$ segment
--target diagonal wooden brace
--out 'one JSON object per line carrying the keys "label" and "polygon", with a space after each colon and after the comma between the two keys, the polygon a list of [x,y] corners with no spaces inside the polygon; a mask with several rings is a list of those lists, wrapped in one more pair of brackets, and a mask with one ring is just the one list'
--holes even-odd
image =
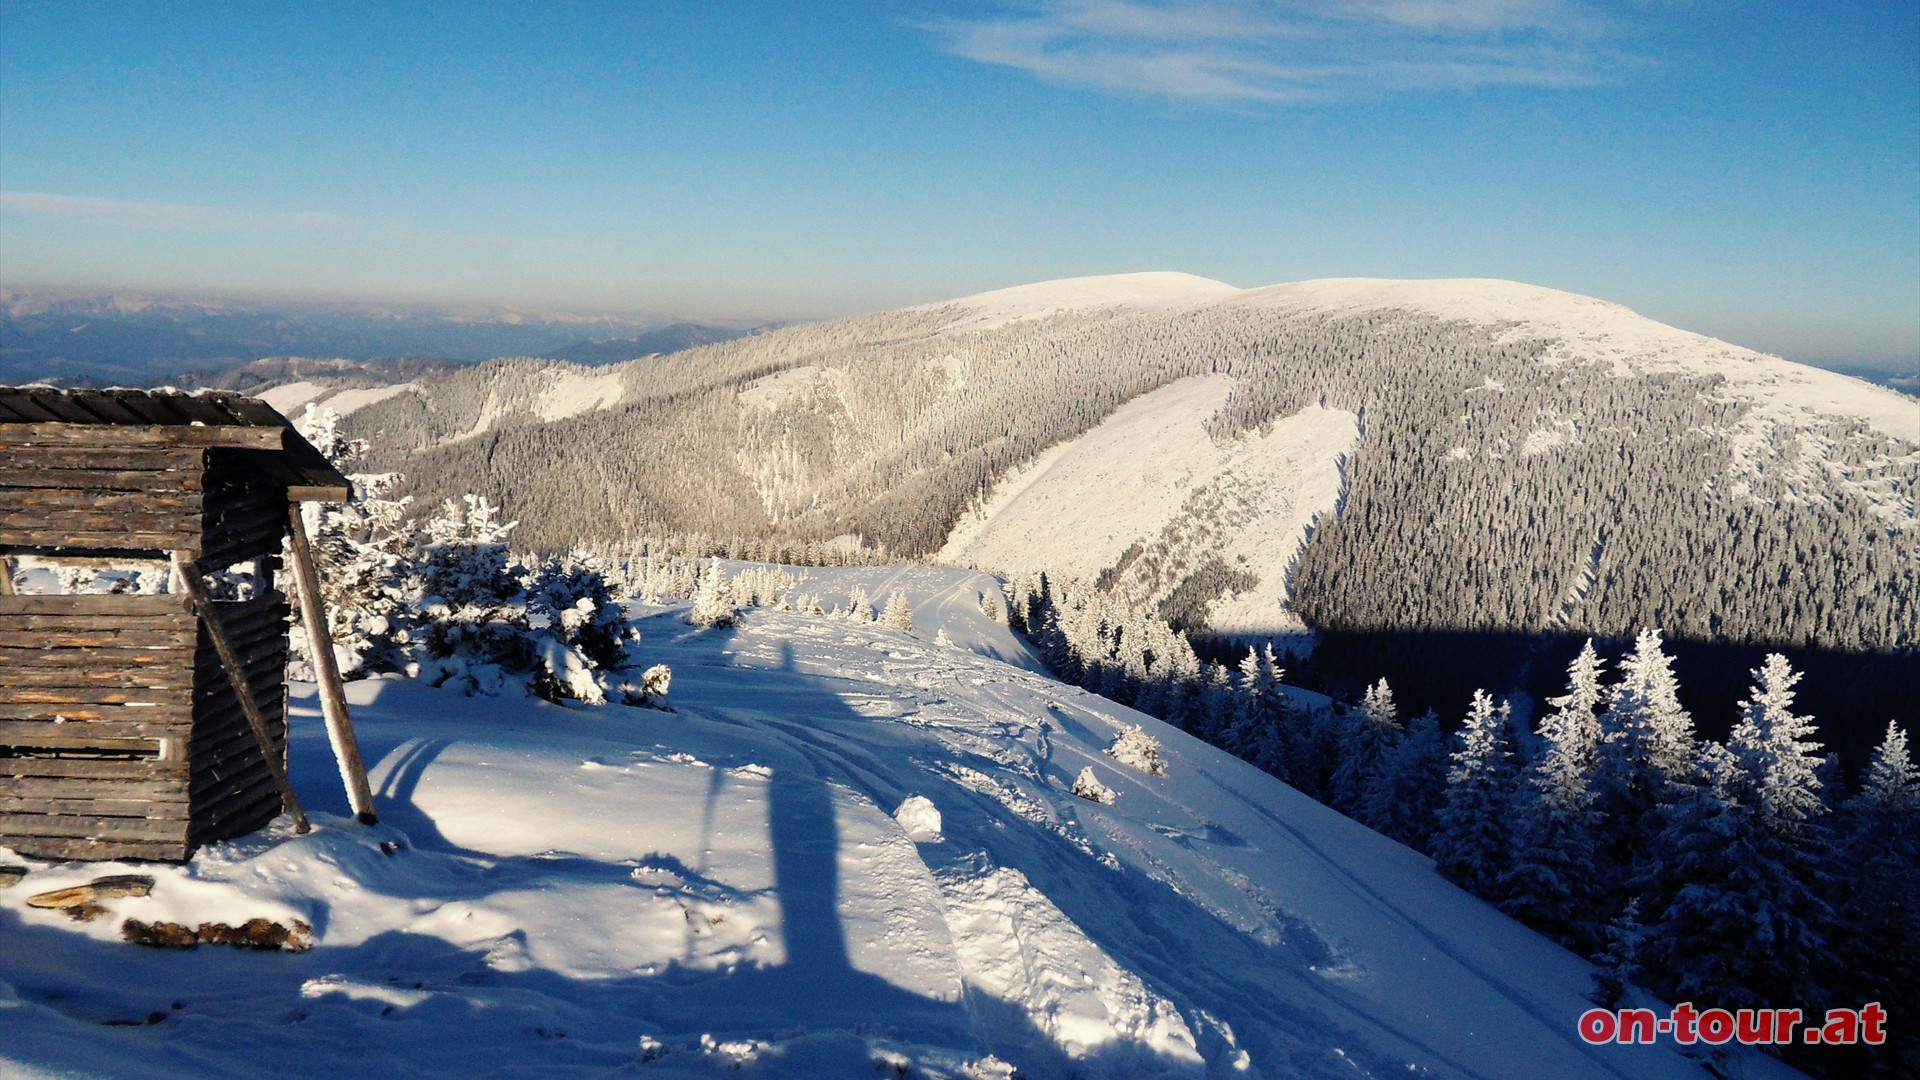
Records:
{"label": "diagonal wooden brace", "polygon": [[362,824],[378,824],[371,789],[348,711],[344,690],[333,650],[333,643],[321,599],[319,582],[300,504],[289,504],[291,553],[303,620],[307,632],[320,701],[329,736],[353,812]]}
{"label": "diagonal wooden brace", "polygon": [[171,553],[174,577],[184,586],[189,605],[207,630],[244,715],[254,735],[271,778],[295,824],[295,832],[303,834],[310,831],[310,825],[289,783],[285,769],[245,677],[245,669],[213,606],[203,578],[187,552],[175,551]]}

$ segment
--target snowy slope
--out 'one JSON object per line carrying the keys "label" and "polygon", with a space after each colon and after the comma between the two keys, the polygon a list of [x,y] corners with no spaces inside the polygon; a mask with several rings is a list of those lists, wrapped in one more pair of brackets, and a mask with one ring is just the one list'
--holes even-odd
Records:
{"label": "snowy slope", "polygon": [[1759,402],[1761,412],[1777,420],[1802,420],[1816,416],[1857,417],[1888,436],[1909,440],[1920,438],[1920,402],[1860,379],[1791,362],[1657,322],[1616,303],[1548,288],[1495,279],[1404,280],[1348,278],[1307,281],[1243,291],[1225,303],[1305,314],[1343,315],[1378,310],[1416,310],[1444,319],[1491,325],[1511,325],[1510,336],[1554,340],[1546,359],[1612,362],[1622,373],[1672,371],[1723,376],[1728,381],[1727,394]]}
{"label": "snowy slope", "polygon": [[1355,415],[1314,406],[1281,420],[1265,432],[1224,443],[1215,441],[1205,427],[1237,386],[1227,375],[1185,378],[1126,404],[1090,432],[1052,448],[996,485],[987,502],[959,522],[935,561],[1002,570],[1050,570],[1092,579],[1137,546],[1139,550],[1119,582],[1119,594],[1139,610],[1152,610],[1203,560],[1214,555],[1258,582],[1223,598],[1211,611],[1208,623],[1217,632],[1305,630],[1288,609],[1289,569],[1316,517],[1334,510],[1340,489],[1340,462],[1359,436]]}
{"label": "snowy slope", "polygon": [[[1246,765],[1135,713],[969,649],[934,645],[934,634],[993,643],[1006,633],[972,607],[977,577],[916,567],[897,582],[921,593],[916,633],[758,609],[735,631],[692,631],[664,610],[643,621],[649,652],[674,666],[673,712],[462,698],[397,679],[349,687],[385,821],[371,830],[349,822],[309,688],[294,695],[293,775],[318,824],[305,838],[284,829],[203,851],[186,869],[142,867],[160,879],[151,898],[112,901],[116,917],[304,917],[319,941],[307,954],[148,951],[114,941],[113,920],[79,925],[23,906],[24,895],[127,866],[35,866],[25,883],[0,893],[0,1075],[218,1078],[334,1074],[432,1076],[971,1076],[975,1077],[1290,1076],[1704,1077],[1669,1046],[1589,1048],[1575,1036],[1587,965],[1437,878],[1426,860],[1326,810]],[[1132,773],[1101,753],[1125,723],[1141,723],[1166,746],[1167,777]],[[1066,793],[1087,765],[1120,795],[1101,807]],[[813,571],[822,592],[884,584],[868,571]],[[931,800],[941,824],[910,816],[912,835],[892,815],[911,795]],[[1788,1075],[1756,1058],[1742,1076]]]}
{"label": "snowy slope", "polygon": [[951,310],[955,317],[941,328],[945,334],[994,329],[1011,323],[1072,312],[1111,310],[1117,312],[1142,313],[1186,309],[1240,295],[1241,290],[1218,281],[1180,272],[1143,272],[1053,280],[997,290],[907,310],[947,312]]}

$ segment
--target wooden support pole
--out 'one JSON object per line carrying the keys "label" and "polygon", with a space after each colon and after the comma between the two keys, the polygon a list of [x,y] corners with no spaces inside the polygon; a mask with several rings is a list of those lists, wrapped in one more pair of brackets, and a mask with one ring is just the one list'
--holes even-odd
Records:
{"label": "wooden support pole", "polygon": [[13,569],[12,558],[0,554],[0,596],[10,596],[15,595],[15,588],[13,578]]}
{"label": "wooden support pole", "polygon": [[289,783],[283,763],[273,746],[271,737],[246,678],[245,669],[214,609],[203,578],[187,553],[175,550],[171,555],[174,578],[184,586],[189,603],[206,629],[225,670],[236,698],[258,744],[270,776],[295,824],[296,833],[304,834],[310,831],[310,825]]}
{"label": "wooden support pole", "polygon": [[333,652],[333,644],[320,594],[319,584],[300,503],[289,503],[290,545],[303,622],[307,631],[323,715],[352,810],[360,822],[369,825],[378,824],[372,793],[351,721],[341,679]]}

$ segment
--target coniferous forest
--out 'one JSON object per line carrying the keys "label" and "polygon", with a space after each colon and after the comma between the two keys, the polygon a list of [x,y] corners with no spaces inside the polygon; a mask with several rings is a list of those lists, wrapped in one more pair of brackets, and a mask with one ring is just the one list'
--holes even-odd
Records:
{"label": "coniferous forest", "polygon": [[[1047,315],[979,329],[948,330],[957,308],[915,309],[793,328],[607,369],[598,378],[618,383],[618,402],[562,417],[542,393],[576,373],[543,361],[505,361],[428,380],[349,415],[345,430],[373,445],[368,467],[402,470],[419,507],[478,492],[524,523],[515,539],[535,550],[629,550],[644,540],[700,551],[785,561],[916,559],[937,551],[959,518],[985,501],[996,481],[1046,448],[1086,432],[1124,403],[1188,375],[1230,376],[1235,392],[1208,426],[1227,441],[1315,404],[1356,415],[1360,439],[1343,461],[1340,505],[1317,522],[1290,570],[1291,608],[1319,637],[1292,666],[1302,684],[1352,699],[1379,676],[1395,681],[1407,705],[1457,712],[1479,686],[1541,699],[1588,636],[1621,646],[1643,627],[1661,628],[1705,729],[1720,736],[1754,666],[1778,650],[1810,674],[1809,701],[1849,770],[1861,770],[1886,718],[1920,721],[1920,694],[1907,674],[1920,638],[1920,530],[1913,526],[1920,448],[1843,417],[1772,415],[1707,369],[1623,367],[1499,325],[1447,320],[1413,312],[1299,313],[1246,305],[1157,313],[1108,310]],[[1203,656],[1235,656],[1246,642],[1211,638],[1207,604],[1247,580],[1217,560],[1171,565],[1152,614],[1183,629]]]}

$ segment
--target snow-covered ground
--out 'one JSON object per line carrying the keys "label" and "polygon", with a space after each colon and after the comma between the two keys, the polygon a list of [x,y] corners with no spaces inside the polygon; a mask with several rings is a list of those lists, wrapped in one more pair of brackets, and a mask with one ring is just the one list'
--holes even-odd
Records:
{"label": "snow-covered ground", "polygon": [[[1252,768],[1154,721],[985,653],[1031,663],[1016,639],[977,610],[980,575],[920,568],[808,571],[821,593],[905,588],[916,596],[915,633],[760,608],[733,630],[692,630],[670,608],[641,610],[649,654],[673,665],[672,712],[461,697],[395,678],[348,688],[384,822],[370,829],[350,822],[310,687],[295,688],[292,774],[317,828],[296,838],[282,819],[270,832],[204,850],[185,868],[42,863],[0,897],[0,1075],[141,1077],[376,1076],[802,1076],[1107,1077],[1706,1076],[1670,1046],[1588,1048],[1576,1036],[1588,966],[1436,877],[1427,860],[1323,808]],[[148,950],[115,940],[120,918],[238,921],[252,915],[310,922],[318,944],[305,954]],[[24,906],[28,894],[136,869],[159,879],[150,897],[109,901],[114,918],[82,924]],[[1134,772],[1103,753],[1128,723],[1140,723],[1165,746],[1165,778]],[[1088,765],[1119,799],[1103,807],[1067,793]],[[1776,1064],[1751,1058],[1741,1076],[1787,1075]]]}
{"label": "snow-covered ground", "polygon": [[1306,627],[1288,609],[1290,569],[1316,517],[1334,510],[1341,489],[1340,462],[1359,437],[1353,413],[1314,406],[1275,422],[1267,431],[1220,443],[1205,427],[1238,385],[1230,376],[1188,377],[1130,401],[1083,436],[1056,445],[997,483],[985,504],[959,521],[935,561],[1004,571],[1047,570],[1093,579],[1137,545],[1140,550],[1118,582],[1119,593],[1136,610],[1152,610],[1210,555],[1257,579],[1257,584],[1222,598],[1213,608],[1207,624],[1220,633],[1304,631]]}

